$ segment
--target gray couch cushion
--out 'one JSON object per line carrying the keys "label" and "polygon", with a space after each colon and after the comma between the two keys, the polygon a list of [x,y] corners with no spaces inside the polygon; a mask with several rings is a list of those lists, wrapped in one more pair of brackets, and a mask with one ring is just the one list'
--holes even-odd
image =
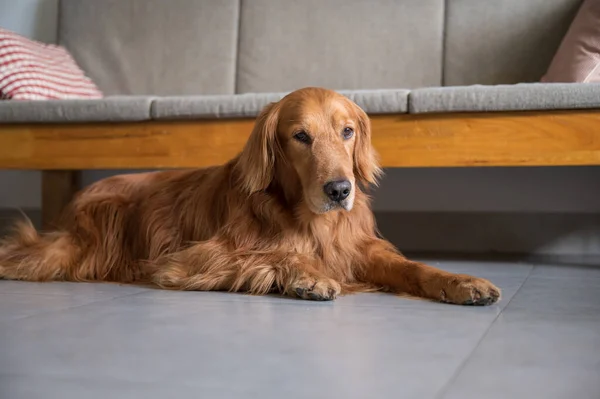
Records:
{"label": "gray couch cushion", "polygon": [[60,0],[59,42],[70,50],[78,63],[107,95],[123,94],[130,95],[234,94],[234,86],[239,10],[239,0]]}
{"label": "gray couch cushion", "polygon": [[[157,98],[152,105],[151,115],[153,119],[161,120],[178,119],[200,119],[221,118],[254,117],[267,105],[272,102],[278,101],[288,93],[248,93],[250,94],[214,96],[190,96]],[[354,101],[369,114],[391,113],[407,113],[408,90],[378,90],[370,91],[363,90],[359,91],[339,91]]]}
{"label": "gray couch cushion", "polygon": [[278,101],[286,94],[282,93],[260,93],[258,94],[226,95],[208,96],[190,96],[164,97],[158,98],[153,102],[151,110],[151,118],[158,120],[181,119],[203,119],[253,117],[257,116],[261,109],[270,103]]}
{"label": "gray couch cushion", "polygon": [[117,96],[96,100],[63,100],[41,101],[14,101],[8,100],[0,101],[0,123],[60,123],[83,122],[118,122],[141,121],[150,119],[150,108],[153,97],[123,97]]}
{"label": "gray couch cushion", "polygon": [[445,2],[447,9],[447,20],[445,34],[444,85],[450,86],[480,84],[489,85],[538,81],[545,72],[555,52],[575,15],[582,0],[450,0]]}
{"label": "gray couch cushion", "polygon": [[408,110],[408,98],[410,90],[404,89],[383,89],[381,90],[340,90],[339,93],[345,95],[353,101],[365,111],[370,114],[389,114],[406,113]]}
{"label": "gray couch cushion", "polygon": [[409,113],[461,112],[517,111],[536,110],[573,109],[600,108],[600,84],[551,84],[532,83],[528,84],[488,86],[475,85],[471,86],[431,88],[413,90],[409,95]]}
{"label": "gray couch cushion", "polygon": [[441,85],[442,41],[444,2],[439,0],[400,1],[394,0],[243,0],[241,11],[237,93],[290,91],[305,86],[322,86],[334,89],[378,89]]}

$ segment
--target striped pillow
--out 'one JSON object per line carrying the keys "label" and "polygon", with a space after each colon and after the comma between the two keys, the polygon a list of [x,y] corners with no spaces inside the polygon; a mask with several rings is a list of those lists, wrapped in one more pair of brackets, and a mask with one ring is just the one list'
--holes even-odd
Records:
{"label": "striped pillow", "polygon": [[45,44],[25,38],[13,32],[0,28],[0,99],[31,100],[66,99],[89,99],[102,98],[102,94],[95,84],[90,80],[78,66],[67,50],[60,46]]}

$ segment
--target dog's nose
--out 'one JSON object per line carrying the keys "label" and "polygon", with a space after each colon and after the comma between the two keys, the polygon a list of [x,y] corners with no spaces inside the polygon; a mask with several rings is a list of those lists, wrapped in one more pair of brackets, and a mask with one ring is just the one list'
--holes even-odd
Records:
{"label": "dog's nose", "polygon": [[338,181],[331,181],[324,185],[324,191],[326,194],[332,201],[339,202],[347,198],[351,191],[352,186],[349,180],[340,180]]}

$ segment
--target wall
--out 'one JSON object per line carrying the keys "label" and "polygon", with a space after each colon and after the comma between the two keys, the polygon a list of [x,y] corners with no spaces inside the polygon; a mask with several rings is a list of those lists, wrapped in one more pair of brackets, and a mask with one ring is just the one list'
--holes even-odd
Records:
{"label": "wall", "polygon": [[0,0],[0,27],[14,31],[34,39],[50,43],[56,42],[57,32],[58,10],[58,0]]}
{"label": "wall", "polygon": [[[566,168],[422,169],[400,170],[387,170],[387,176],[375,196],[375,208],[378,213],[382,230],[404,249],[419,250],[524,251],[565,254],[600,254],[600,178],[600,168],[596,167]],[[56,41],[57,0],[0,0],[0,26],[46,42]],[[2,171],[0,175],[0,208],[37,209],[40,205],[40,176],[38,172]],[[89,183],[110,174],[102,171],[84,173],[84,183]]]}

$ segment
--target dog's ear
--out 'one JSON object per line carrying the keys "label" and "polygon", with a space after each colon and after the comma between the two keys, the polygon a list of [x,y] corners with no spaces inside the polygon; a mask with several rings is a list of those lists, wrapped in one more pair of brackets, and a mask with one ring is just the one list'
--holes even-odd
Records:
{"label": "dog's ear", "polygon": [[352,103],[355,109],[358,121],[359,131],[357,135],[354,150],[354,172],[357,179],[363,186],[374,185],[378,185],[378,180],[382,173],[378,160],[378,156],[371,143],[371,125],[370,120],[366,113],[357,105]]}
{"label": "dog's ear", "polygon": [[271,103],[264,108],[258,116],[253,130],[240,156],[236,165],[244,191],[252,193],[266,189],[273,180],[276,151],[276,140],[280,107],[279,103]]}

